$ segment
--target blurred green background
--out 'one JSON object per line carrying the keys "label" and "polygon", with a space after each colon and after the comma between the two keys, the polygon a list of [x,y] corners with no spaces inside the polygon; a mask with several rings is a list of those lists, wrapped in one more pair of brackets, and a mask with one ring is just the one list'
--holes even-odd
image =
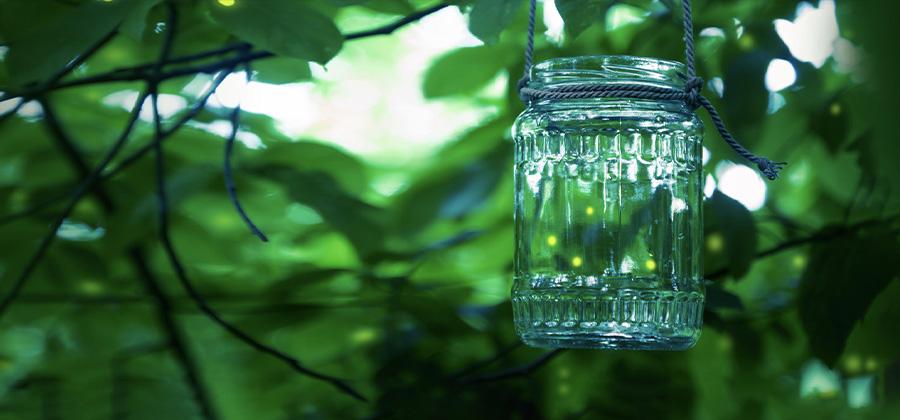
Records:
{"label": "blurred green background", "polygon": [[[513,257],[511,123],[523,107],[514,89],[522,70],[527,8],[526,0],[458,0],[446,8],[421,0],[175,0],[175,25],[163,0],[0,0],[0,224],[0,419],[553,418],[701,419],[900,418],[900,288],[899,282],[900,146],[896,133],[896,7],[885,2],[848,0],[776,1],[764,0],[694,1],[699,74],[707,80],[706,94],[719,108],[733,132],[756,153],[790,162],[779,181],[766,182],[709,130],[705,139],[707,312],[703,335],[696,348],[678,353],[537,350],[516,344],[509,300]],[[677,0],[545,0],[538,5],[537,59],[590,54],[625,54],[681,60],[684,52]],[[172,240],[190,279],[212,308],[250,336],[297,359],[307,368],[341,379],[368,399],[365,403],[238,340],[196,308],[159,244],[153,154],[139,154],[154,140],[153,109],[146,100],[127,143],[98,184],[53,228],[73,190],[120,136],[169,35],[175,35],[158,101],[162,123],[174,133],[164,142]],[[223,181],[223,147],[234,133],[234,178],[245,210],[268,236],[268,244],[253,237],[230,204]],[[21,275],[48,234],[55,240],[30,277]],[[364,36],[411,15],[393,34]],[[232,133],[232,108],[241,104],[239,131]],[[252,61],[250,82],[240,63]],[[249,57],[269,50],[275,57]]]}

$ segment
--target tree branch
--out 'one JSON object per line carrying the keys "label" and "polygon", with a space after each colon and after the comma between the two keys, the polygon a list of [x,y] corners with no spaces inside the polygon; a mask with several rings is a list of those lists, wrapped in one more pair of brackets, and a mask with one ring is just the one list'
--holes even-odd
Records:
{"label": "tree branch", "polygon": [[[223,170],[224,180],[228,196],[238,214],[252,233],[264,242],[268,241],[266,236],[255,224],[247,214],[243,208],[239,200],[233,179],[232,168],[232,156],[234,145],[240,126],[240,120],[241,106],[239,102],[231,112],[230,119],[232,129],[230,134],[225,143],[224,150],[224,164]],[[252,73],[249,64],[245,64],[245,70],[247,83],[249,84],[251,79]]]}
{"label": "tree branch", "polygon": [[[782,252],[787,250],[812,243],[834,239],[850,234],[854,233],[862,229],[879,225],[900,218],[900,214],[882,219],[875,219],[859,222],[848,226],[844,226],[836,228],[827,228],[809,236],[786,241],[770,248],[757,253],[754,259],[762,259]],[[705,278],[710,279],[722,278],[731,272],[728,266],[705,275]]]}
{"label": "tree branch", "polygon": [[200,311],[231,334],[258,351],[269,355],[281,361],[300,373],[328,383],[345,393],[361,401],[367,401],[359,392],[340,379],[314,371],[304,366],[296,359],[279,350],[258,341],[248,334],[227,321],[213,309],[209,305],[189,280],[186,271],[175,250],[169,232],[168,201],[165,189],[165,161],[162,146],[162,129],[155,92],[153,95],[154,122],[156,135],[154,142],[156,181],[156,185],[159,207],[158,211],[160,240],[171,265],[183,288],[195,303]]}
{"label": "tree branch", "polygon": [[146,289],[156,302],[157,316],[162,327],[168,338],[169,343],[174,353],[176,360],[184,372],[189,386],[192,391],[204,418],[212,420],[218,418],[208,392],[203,383],[199,367],[191,353],[185,339],[173,316],[173,308],[171,302],[162,290],[159,282],[150,269],[140,249],[132,248],[129,252],[129,257]]}
{"label": "tree branch", "polygon": [[[158,204],[159,238],[171,266],[183,288],[195,303],[200,311],[217,324],[234,336],[258,351],[276,358],[291,367],[296,371],[309,377],[329,383],[344,393],[362,401],[367,401],[362,395],[343,380],[306,368],[298,360],[275,348],[262,343],[227,321],[210,306],[196,289],[188,278],[187,273],[177,254],[170,236],[169,205],[165,185],[165,158],[162,142],[164,132],[158,102],[158,82],[163,80],[160,76],[164,58],[156,68],[157,74],[150,88],[151,103],[153,112],[154,136],[153,147],[155,158],[155,178]],[[170,19],[174,19],[175,9],[170,7],[169,13]]]}
{"label": "tree branch", "polygon": [[[62,82],[54,83],[21,92],[7,94],[0,98],[0,102],[17,97],[33,97],[51,91],[80,86],[95,84],[148,80],[155,76],[160,81],[200,73],[213,73],[257,60],[275,56],[269,51],[259,51],[246,53],[239,56],[200,66],[188,66],[166,72],[157,72],[158,68],[162,68],[168,65],[194,61],[247,49],[250,44],[236,44],[160,62],[157,62],[119,69],[96,75]],[[344,39],[348,41],[383,35],[388,35],[407,25],[452,5],[448,3],[441,3],[436,5],[413,13],[385,26],[363,31],[345,34]]]}
{"label": "tree branch", "polygon": [[57,231],[74,209],[78,203],[90,190],[99,179],[102,172],[117,155],[126,143],[138,120],[141,107],[147,96],[146,91],[139,96],[138,100],[122,133],[99,163],[82,182],[76,189],[62,212],[51,225],[49,233],[43,238],[36,251],[26,263],[21,273],[14,282],[12,287],[6,296],[0,302],[0,318],[4,314],[11,304],[15,300],[56,237]]}
{"label": "tree branch", "polygon": [[[158,317],[163,330],[167,336],[175,355],[176,360],[185,373],[188,384],[194,395],[203,416],[207,419],[217,419],[216,415],[205,387],[202,382],[197,364],[191,355],[172,314],[172,306],[162,291],[151,271],[142,250],[137,246],[129,248],[128,255],[131,262],[145,287],[156,303]],[[53,108],[46,98],[38,98],[42,106],[45,124],[48,128],[60,149],[74,167],[80,177],[88,177],[90,169],[72,139],[64,129]],[[100,203],[105,212],[109,214],[115,211],[115,205],[111,197],[101,185],[97,185],[92,191]]]}
{"label": "tree branch", "polygon": [[462,385],[466,385],[504,380],[518,377],[527,376],[541,368],[565,351],[565,349],[557,349],[545,353],[529,363],[512,368],[493,373],[475,377],[462,381]]}
{"label": "tree branch", "polygon": [[[231,70],[225,70],[216,76],[207,92],[202,95],[187,112],[182,115],[170,128],[163,133],[163,141],[174,135],[182,127],[199,114],[205,107],[208,100],[229,74]],[[78,187],[70,191],[50,197],[21,211],[8,214],[0,217],[0,225],[30,216],[52,206],[65,198],[74,197]],[[111,169],[102,173],[99,181],[105,181],[113,177],[141,159],[145,155],[153,149],[153,141],[127,156]]]}
{"label": "tree branch", "polygon": [[493,355],[483,360],[476,362],[469,366],[452,375],[450,379],[455,381],[466,377],[473,373],[498,361],[504,358],[515,350],[519,348],[523,345],[521,341],[517,340],[516,342],[500,349]]}

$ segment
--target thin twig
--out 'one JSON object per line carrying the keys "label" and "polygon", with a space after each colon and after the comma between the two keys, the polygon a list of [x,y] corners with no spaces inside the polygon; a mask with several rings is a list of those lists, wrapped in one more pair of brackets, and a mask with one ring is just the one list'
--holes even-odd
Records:
{"label": "thin twig", "polygon": [[392,23],[379,28],[346,34],[343,38],[347,41],[382,35],[389,35],[401,28],[407,25],[420,20],[425,17],[450,6],[450,3],[440,3],[440,4],[414,12]]}
{"label": "thin twig", "polygon": [[462,381],[463,386],[464,385],[498,381],[518,377],[527,376],[544,366],[556,357],[562,353],[565,349],[557,349],[545,353],[528,363],[512,368],[493,373],[475,377]]}
{"label": "thin twig", "polygon": [[[888,218],[867,220],[843,227],[826,229],[809,236],[785,241],[771,248],[761,251],[756,254],[755,259],[761,259],[801,246],[817,242],[826,241],[854,233],[864,228],[870,227],[885,223],[900,218],[900,214]],[[723,277],[729,273],[730,269],[726,267],[703,276],[708,279],[714,279]]]}
{"label": "thin twig", "polygon": [[40,243],[37,250],[28,261],[6,296],[0,302],[0,318],[4,315],[10,304],[14,301],[56,237],[58,229],[59,229],[78,203],[91,189],[100,178],[100,174],[118,154],[127,141],[139,118],[141,107],[148,94],[145,92],[140,94],[124,130],[100,162],[81,183],[74,192],[64,209],[51,225],[49,232]]}
{"label": "thin twig", "polygon": [[[223,168],[224,180],[228,196],[235,209],[250,231],[262,241],[267,242],[268,238],[256,225],[251,219],[243,208],[239,200],[233,178],[232,167],[232,155],[235,141],[240,129],[240,120],[241,106],[239,102],[231,112],[230,119],[232,130],[225,143],[224,150]],[[252,76],[252,72],[249,63],[245,65],[246,80],[249,85]]]}
{"label": "thin twig", "polygon": [[[231,334],[258,351],[269,355],[283,362],[301,374],[326,382],[339,389],[344,393],[362,401],[366,401],[365,397],[348,384],[342,380],[310,369],[302,365],[298,360],[275,348],[262,343],[224,319],[210,306],[189,279],[186,271],[177,254],[170,236],[169,209],[169,204],[165,186],[165,157],[162,145],[163,133],[162,118],[159,111],[158,96],[158,84],[152,84],[150,90],[151,102],[153,113],[154,136],[153,147],[155,158],[155,177],[158,205],[159,234],[160,240],[170,264],[183,288],[195,303],[200,311]],[[170,9],[170,19],[175,15],[174,9]],[[154,80],[158,83],[161,79],[157,76]],[[162,63],[156,69],[161,72]]]}
{"label": "thin twig", "polygon": [[170,300],[161,289],[159,280],[154,275],[140,249],[134,248],[129,251],[129,257],[138,272],[138,276],[148,292],[154,299],[157,309],[157,316],[175,356],[176,360],[184,372],[188,384],[193,393],[204,418],[211,420],[218,418],[208,392],[203,383],[199,367],[195,359],[192,355],[184,337],[173,316],[173,307]]}
{"label": "thin twig", "polygon": [[[130,261],[139,275],[138,277],[155,301],[160,324],[173,348],[176,360],[184,372],[189,386],[193,392],[204,418],[214,419],[218,417],[215,413],[207,391],[200,378],[199,369],[195,360],[191,355],[172,314],[172,306],[162,291],[157,280],[150,270],[149,266],[142,250],[137,246],[129,248],[128,253]],[[39,98],[43,110],[44,122],[58,146],[74,167],[79,177],[86,177],[90,172],[89,166],[77,149],[76,144],[63,127],[53,108],[46,98]],[[92,191],[106,213],[111,215],[115,210],[115,204],[111,196],[107,193],[102,184],[98,184]]]}
{"label": "thin twig", "polygon": [[278,359],[304,375],[329,383],[343,392],[361,401],[367,401],[361,394],[342,380],[307,368],[296,359],[279,350],[262,343],[224,319],[213,309],[209,305],[189,280],[186,272],[175,250],[169,234],[168,201],[165,189],[165,162],[162,147],[162,129],[157,102],[153,100],[155,130],[156,134],[154,143],[156,180],[156,184],[159,206],[159,230],[160,240],[171,265],[182,286],[197,306],[205,315],[231,334],[255,349]]}
{"label": "thin twig", "polygon": [[[182,115],[172,126],[163,132],[163,140],[168,139],[203,110],[208,100],[229,74],[231,70],[227,70],[220,73],[215,77],[207,91],[200,97],[196,101],[189,110]],[[23,210],[0,217],[0,225],[33,215],[52,206],[62,200],[74,196],[77,191],[77,186],[75,189],[50,197]],[[105,181],[113,177],[132,165],[153,149],[152,141],[124,158],[109,170],[103,172],[99,181]]]}
{"label": "thin twig", "polygon": [[521,341],[517,341],[502,348],[491,356],[483,360],[476,362],[452,375],[451,376],[451,380],[458,380],[472,374],[472,373],[490,365],[504,358],[515,350],[521,347],[522,345]]}

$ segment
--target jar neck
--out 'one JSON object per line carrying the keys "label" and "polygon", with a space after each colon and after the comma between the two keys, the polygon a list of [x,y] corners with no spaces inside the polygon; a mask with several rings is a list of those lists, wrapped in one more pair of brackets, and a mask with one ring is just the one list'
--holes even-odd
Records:
{"label": "jar neck", "polygon": [[687,79],[685,66],[680,62],[631,56],[588,56],[557,58],[541,62],[531,68],[529,86],[536,89],[551,89],[555,87],[577,84],[607,84],[612,85],[639,84],[681,91],[685,89]]}

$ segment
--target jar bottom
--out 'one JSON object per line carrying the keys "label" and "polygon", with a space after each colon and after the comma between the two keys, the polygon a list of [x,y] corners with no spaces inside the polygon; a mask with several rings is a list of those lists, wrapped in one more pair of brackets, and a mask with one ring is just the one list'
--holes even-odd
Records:
{"label": "jar bottom", "polygon": [[553,288],[517,288],[513,290],[513,307],[516,331],[523,342],[530,346],[545,348],[576,348],[654,350],[684,350],[693,346],[700,337],[704,299],[702,293],[665,290],[656,290],[598,287],[583,287],[573,288],[557,287]]}

